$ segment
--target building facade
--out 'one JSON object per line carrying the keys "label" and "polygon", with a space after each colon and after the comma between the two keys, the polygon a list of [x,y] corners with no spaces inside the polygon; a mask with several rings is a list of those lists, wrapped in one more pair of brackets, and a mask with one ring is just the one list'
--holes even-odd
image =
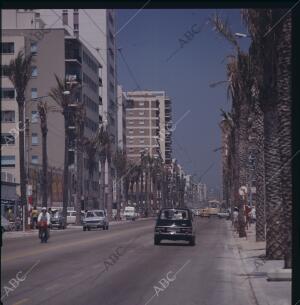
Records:
{"label": "building facade", "polygon": [[127,98],[126,115],[126,149],[128,158],[135,162],[139,160],[142,152],[148,153],[152,157],[161,157],[166,164],[170,164],[171,162],[172,145],[171,140],[172,135],[171,120],[171,100],[166,95],[165,91],[132,91],[126,93]]}
{"label": "building facade", "polygon": [[[85,45],[77,38],[63,28],[47,29],[38,27],[46,25],[37,13],[29,10],[6,10],[1,13],[6,17],[2,19],[2,69],[4,73],[10,60],[15,57],[19,50],[25,50],[25,54],[31,53],[33,57],[32,66],[32,76],[27,87],[26,98],[26,120],[25,157],[28,183],[32,185],[35,204],[40,202],[41,190],[42,139],[37,104],[41,96],[54,111],[49,111],[47,116],[48,128],[47,142],[49,174],[49,203],[55,205],[62,205],[62,171],[64,163],[64,119],[60,108],[48,95],[51,88],[56,87],[55,75],[70,82],[75,82],[81,85],[81,89],[77,93],[74,103],[83,103],[85,108],[84,137],[91,138],[96,134],[99,127],[99,105],[102,99],[99,94],[101,83],[100,73],[101,65]],[[18,109],[15,97],[15,91],[7,76],[2,72],[2,98],[1,125],[2,129],[1,140],[2,148],[1,171],[3,167],[16,177],[16,183],[20,182],[19,176],[18,133],[17,127],[18,117]],[[96,168],[91,182],[89,182],[87,161],[85,156],[84,161],[83,186],[85,195],[90,194],[90,200],[99,198],[99,169]],[[78,188],[75,166],[76,160],[74,142],[69,144],[70,166],[70,205],[74,204],[76,188]],[[15,141],[7,135],[15,131]],[[56,46],[54,49],[48,46]]]}

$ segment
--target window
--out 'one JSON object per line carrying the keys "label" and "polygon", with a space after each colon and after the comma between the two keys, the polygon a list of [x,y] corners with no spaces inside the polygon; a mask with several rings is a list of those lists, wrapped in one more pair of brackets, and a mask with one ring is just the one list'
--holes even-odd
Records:
{"label": "window", "polygon": [[144,138],[143,140],[142,138],[139,142],[140,144],[144,144],[145,142]]}
{"label": "window", "polygon": [[37,77],[38,71],[37,72],[37,68],[38,67],[34,66],[32,68],[31,76],[33,77]]}
{"label": "window", "polygon": [[5,134],[1,134],[1,145],[14,145],[15,143],[15,136],[13,134],[7,133],[3,133]]}
{"label": "window", "polygon": [[139,106],[144,106],[144,102],[139,102]]}
{"label": "window", "polygon": [[31,162],[31,163],[36,164],[38,164],[38,156],[36,155],[32,155]]}
{"label": "window", "polygon": [[139,121],[140,126],[141,125],[144,125],[146,123],[143,121]]}
{"label": "window", "polygon": [[31,122],[33,123],[37,123],[38,121],[39,116],[38,111],[32,111],[31,114]]}
{"label": "window", "polygon": [[78,24],[74,24],[74,30],[79,30],[79,25]]}
{"label": "window", "polygon": [[146,132],[144,130],[140,130],[139,132],[140,134],[144,134]]}
{"label": "window", "polygon": [[11,123],[15,122],[15,111],[1,111],[1,122],[6,123]]}
{"label": "window", "polygon": [[38,134],[36,133],[32,133],[32,145],[38,145]]}
{"label": "window", "polygon": [[9,54],[14,53],[14,42],[2,42],[2,54]]}
{"label": "window", "polygon": [[143,111],[138,113],[140,114],[138,115],[142,116],[146,113]]}
{"label": "window", "polygon": [[9,73],[8,66],[9,65],[2,65],[2,75],[0,76],[5,77],[7,77]]}
{"label": "window", "polygon": [[31,97],[32,99],[36,99],[38,97],[37,94],[37,88],[31,88]]}
{"label": "window", "polygon": [[135,123],[132,121],[127,122],[130,124],[131,124]]}
{"label": "window", "polygon": [[2,99],[14,99],[15,97],[15,90],[12,88],[2,88]]}
{"label": "window", "polygon": [[15,167],[15,156],[9,155],[3,156],[2,154],[1,159],[1,167]]}
{"label": "window", "polygon": [[37,43],[36,42],[32,42],[31,45],[31,49],[30,47],[31,53],[32,55],[36,55],[37,53]]}
{"label": "window", "polygon": [[133,130],[129,130],[129,134],[133,134]]}

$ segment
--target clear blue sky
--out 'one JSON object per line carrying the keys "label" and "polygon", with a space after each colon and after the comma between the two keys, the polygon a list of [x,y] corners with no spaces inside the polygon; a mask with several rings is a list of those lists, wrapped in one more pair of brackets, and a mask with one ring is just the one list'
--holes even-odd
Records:
{"label": "clear blue sky", "polygon": [[[121,49],[141,89],[158,90],[165,90],[172,100],[173,110],[173,122],[177,122],[185,113],[186,115],[177,125],[173,135],[173,155],[185,169],[187,173],[200,176],[213,164],[209,171],[203,176],[202,181],[213,187],[221,187],[221,166],[220,151],[213,153],[214,149],[221,146],[221,134],[218,124],[220,120],[220,108],[230,110],[230,103],[227,99],[227,88],[225,84],[210,89],[209,84],[217,81],[226,80],[226,56],[234,53],[232,46],[215,32],[207,21],[216,10],[195,9],[191,10],[160,10],[144,9],[125,26],[117,35],[117,47]],[[241,19],[239,10],[223,10],[217,10],[221,17],[227,18],[234,32],[247,33]],[[124,90],[133,90],[137,87],[120,56],[118,60],[118,83],[122,85]],[[117,30],[121,28],[138,10],[117,10]],[[203,23],[204,25],[202,31],[194,36],[188,43],[184,35],[186,31],[190,31],[193,26],[196,32]],[[239,39],[242,48],[247,49],[249,42],[249,38]],[[172,58],[168,59],[177,49],[178,51]]]}

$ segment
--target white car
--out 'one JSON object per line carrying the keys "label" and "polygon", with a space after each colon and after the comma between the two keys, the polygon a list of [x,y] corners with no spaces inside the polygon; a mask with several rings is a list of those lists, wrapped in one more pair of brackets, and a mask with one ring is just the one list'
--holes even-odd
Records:
{"label": "white car", "polygon": [[135,207],[125,207],[124,212],[124,216],[126,220],[135,220],[138,216],[138,214],[136,212]]}

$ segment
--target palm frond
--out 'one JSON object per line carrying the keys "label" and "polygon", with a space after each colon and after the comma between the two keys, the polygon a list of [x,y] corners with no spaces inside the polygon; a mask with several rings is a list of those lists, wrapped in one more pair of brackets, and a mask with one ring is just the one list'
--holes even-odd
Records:
{"label": "palm frond", "polygon": [[214,14],[212,17],[212,18],[209,19],[212,24],[213,25],[215,30],[224,38],[235,47],[238,52],[240,51],[239,45],[236,38],[231,29],[227,18],[224,22],[218,14]]}
{"label": "palm frond", "polygon": [[14,86],[17,94],[17,100],[19,96],[20,97],[24,99],[25,95],[25,91],[28,83],[30,79],[31,75],[32,54],[28,55],[25,56],[23,51],[21,50],[14,59],[11,60],[8,66],[8,77]]}

